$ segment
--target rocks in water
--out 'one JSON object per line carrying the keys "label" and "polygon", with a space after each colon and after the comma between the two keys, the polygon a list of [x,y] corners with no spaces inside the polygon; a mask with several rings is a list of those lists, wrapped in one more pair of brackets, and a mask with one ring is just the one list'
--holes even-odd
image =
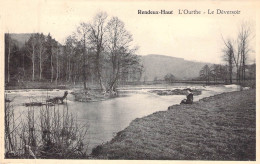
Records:
{"label": "rocks in water", "polygon": [[[158,95],[186,95],[187,93],[187,89],[176,89],[172,90],[153,90],[148,92],[155,93]],[[195,89],[193,90],[192,91],[193,95],[199,95],[201,94],[201,90],[197,90]]]}

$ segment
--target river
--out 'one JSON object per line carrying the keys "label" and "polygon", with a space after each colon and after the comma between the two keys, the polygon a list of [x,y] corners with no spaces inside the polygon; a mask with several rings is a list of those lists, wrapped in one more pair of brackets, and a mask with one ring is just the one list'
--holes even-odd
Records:
{"label": "river", "polygon": [[[98,145],[106,142],[110,140],[120,131],[127,127],[132,120],[143,117],[158,111],[167,110],[168,106],[175,104],[179,104],[181,100],[186,97],[183,95],[179,95],[161,96],[148,92],[149,90],[158,89],[169,89],[184,88],[201,89],[203,94],[194,97],[194,101],[197,101],[202,98],[207,97],[225,92],[237,91],[240,88],[234,85],[226,86],[222,85],[216,86],[209,86],[182,84],[176,84],[174,85],[158,85],[128,86],[119,88],[119,97],[103,101],[93,102],[76,102],[73,95],[69,94],[67,98],[67,103],[70,111],[78,116],[79,120],[89,125],[86,141],[88,144],[88,153],[91,153],[92,148]],[[11,90],[5,91],[6,96],[13,101],[14,110],[18,113],[20,113],[27,110],[23,103],[35,101],[42,101],[46,100],[46,96],[54,97],[55,96],[62,96],[65,90],[54,90],[50,91],[37,89],[31,89],[29,90]],[[70,94],[73,90],[69,90]]]}

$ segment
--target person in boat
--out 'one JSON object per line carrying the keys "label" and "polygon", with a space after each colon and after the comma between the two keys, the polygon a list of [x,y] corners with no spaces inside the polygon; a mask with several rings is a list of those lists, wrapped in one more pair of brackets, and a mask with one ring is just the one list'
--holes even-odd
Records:
{"label": "person in boat", "polygon": [[180,104],[192,104],[193,102],[193,94],[191,89],[189,87],[187,90],[187,99],[182,100]]}

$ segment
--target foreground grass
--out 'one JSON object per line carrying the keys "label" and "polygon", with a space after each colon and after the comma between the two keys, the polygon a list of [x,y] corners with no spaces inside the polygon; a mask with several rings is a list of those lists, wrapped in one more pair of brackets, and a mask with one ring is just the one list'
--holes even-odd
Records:
{"label": "foreground grass", "polygon": [[166,111],[157,112],[151,115],[132,121],[129,127],[118,133],[116,137],[109,142],[94,148],[92,154],[94,158],[107,159],[161,159],[184,160],[256,160],[256,107],[255,90],[248,90],[239,92],[225,93],[200,100],[191,105],[176,105],[172,106]]}

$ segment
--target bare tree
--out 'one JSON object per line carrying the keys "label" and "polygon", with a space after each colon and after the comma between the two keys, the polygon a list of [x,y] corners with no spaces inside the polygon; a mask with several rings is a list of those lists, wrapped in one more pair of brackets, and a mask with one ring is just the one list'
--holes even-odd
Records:
{"label": "bare tree", "polygon": [[35,79],[35,72],[36,56],[36,51],[37,47],[36,34],[32,34],[30,38],[27,42],[26,44],[26,48],[29,53],[28,57],[29,56],[30,57],[32,64],[32,81],[36,80]]}
{"label": "bare tree", "polygon": [[[48,55],[49,64],[51,68],[50,75],[51,73],[50,81],[51,79],[51,83],[52,83],[54,79],[55,69],[55,59],[56,57],[56,69],[58,68],[57,65],[58,56],[54,57],[56,56],[54,55],[58,55],[58,51],[59,47],[58,42],[49,35],[48,34],[46,44],[48,51],[49,54]],[[57,74],[57,69],[56,72]],[[48,68],[49,70],[49,67]]]}
{"label": "bare tree", "polygon": [[39,56],[39,80],[42,80],[43,63],[44,62],[46,58],[45,58],[44,54],[46,50],[45,45],[46,41],[45,40],[45,36],[42,34],[36,34],[37,47]]}
{"label": "bare tree", "polygon": [[12,44],[11,38],[9,33],[5,35],[5,44],[9,46],[6,47],[8,47],[6,53],[7,51],[7,81],[9,84],[10,80],[10,63]]}
{"label": "bare tree", "polygon": [[210,69],[210,75],[213,79],[215,84],[216,84],[218,77],[218,73],[219,69],[218,65],[215,64],[211,66]]}
{"label": "bare tree", "polygon": [[241,80],[244,81],[245,79],[245,73],[246,67],[248,56],[248,55],[251,50],[249,45],[252,38],[252,34],[250,26],[244,22],[244,23],[241,24],[240,29],[238,35],[238,49],[240,53],[240,67],[239,71],[240,71]]}
{"label": "bare tree", "polygon": [[86,70],[88,63],[87,50],[86,52],[87,46],[87,38],[89,34],[90,29],[88,28],[90,27],[89,24],[82,22],[81,24],[80,22],[80,26],[77,29],[77,33],[74,34],[78,40],[78,42],[82,45],[82,49],[83,65],[82,69],[83,73],[83,81],[84,89],[88,88],[86,83],[87,79]]}
{"label": "bare tree", "polygon": [[[252,39],[252,33],[251,28],[248,23],[247,25],[244,21],[240,26],[236,42],[232,42],[230,38],[226,41],[222,38],[226,48],[224,50],[225,55],[224,56],[224,60],[228,61],[229,68],[230,82],[231,84],[232,82],[232,69],[233,65],[232,64],[234,63],[236,67],[236,78],[238,83],[241,84],[241,80],[244,81],[246,76],[245,73],[247,63],[248,55],[251,52],[250,43]],[[235,45],[236,43],[236,47]]]}
{"label": "bare tree", "polygon": [[57,42],[51,38],[50,38],[49,42],[50,41],[49,45],[50,43],[50,58],[51,72],[51,84],[53,82],[54,76],[54,57],[53,57],[55,53],[57,46]]}
{"label": "bare tree", "polygon": [[135,68],[141,67],[140,62],[140,58],[136,55],[133,53],[137,50],[135,49],[126,49],[123,47],[121,47],[118,52],[119,56],[117,62],[116,74],[114,78],[110,83],[108,88],[110,91],[115,90],[115,85],[119,79],[123,74],[125,74],[127,73],[123,71],[125,70],[128,70],[127,74],[133,74],[133,68],[137,67]]}
{"label": "bare tree", "polygon": [[105,22],[107,18],[107,14],[104,12],[99,12],[94,18],[93,22],[89,24],[89,35],[88,35],[90,42],[95,49],[96,55],[95,61],[96,67],[96,71],[99,82],[99,83],[101,90],[103,90],[105,89],[102,78],[102,68],[101,55],[104,50],[104,46],[105,40],[104,41],[105,29]]}
{"label": "bare tree", "polygon": [[[123,61],[127,59],[123,58],[127,56],[123,55],[126,53],[131,54],[133,50],[130,49],[130,45],[133,40],[131,34],[127,31],[126,30],[123,22],[116,17],[113,17],[108,23],[106,27],[107,33],[107,47],[110,54],[110,59],[112,66],[112,75],[110,80],[109,81],[109,85],[108,90],[114,90],[115,83],[116,83],[120,76],[121,67],[123,67],[122,63],[126,61]],[[129,55],[128,57],[134,57],[130,55]]]}
{"label": "bare tree", "polygon": [[67,62],[66,67],[67,67],[66,70],[66,81],[70,82],[72,80],[71,76],[72,78],[72,59],[75,49],[75,40],[72,36],[68,36],[66,39],[65,48],[65,52],[67,61],[65,62]]}
{"label": "bare tree", "polygon": [[223,38],[222,36],[222,38],[225,45],[225,48],[223,49],[224,55],[224,59],[228,64],[229,72],[228,70],[229,74],[229,83],[232,84],[232,80],[233,68],[233,64],[235,60],[235,63],[237,63],[234,57],[234,49],[233,44],[231,40],[232,39],[228,39],[226,42]]}
{"label": "bare tree", "polygon": [[205,65],[200,71],[200,77],[206,81],[206,84],[209,84],[210,80],[210,69],[208,65]]}
{"label": "bare tree", "polygon": [[55,53],[56,55],[56,78],[55,82],[56,80],[56,85],[58,85],[58,81],[60,70],[60,65],[59,67],[60,63],[59,65],[60,61],[59,63],[60,50],[60,46],[58,44],[58,46]]}

